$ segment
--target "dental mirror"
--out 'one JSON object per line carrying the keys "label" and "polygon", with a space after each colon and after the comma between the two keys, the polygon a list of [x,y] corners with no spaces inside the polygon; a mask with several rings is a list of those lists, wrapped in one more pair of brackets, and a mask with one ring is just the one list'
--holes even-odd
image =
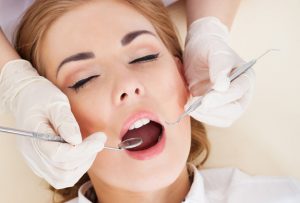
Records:
{"label": "dental mirror", "polygon": [[103,147],[106,149],[115,150],[122,150],[131,149],[136,147],[142,144],[143,142],[141,138],[131,138],[127,139],[118,144],[118,148],[110,147],[105,147],[107,146]]}

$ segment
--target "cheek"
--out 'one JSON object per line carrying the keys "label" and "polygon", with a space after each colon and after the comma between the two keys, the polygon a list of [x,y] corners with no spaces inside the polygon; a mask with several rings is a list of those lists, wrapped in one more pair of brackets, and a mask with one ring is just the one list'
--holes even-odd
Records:
{"label": "cheek", "polygon": [[162,69],[160,74],[161,80],[161,84],[159,84],[160,88],[164,87],[164,91],[161,91],[162,95],[164,94],[165,96],[173,99],[173,101],[176,101],[179,106],[183,106],[185,104],[189,94],[188,95],[188,90],[182,77],[181,72],[177,66],[174,60],[173,59],[171,63],[166,63],[165,65],[167,68]]}
{"label": "cheek", "polygon": [[[83,139],[95,132],[100,131],[106,133],[106,129],[108,125],[107,121],[110,114],[110,110],[107,106],[103,101],[101,103],[101,97],[97,96],[93,95],[99,95],[100,94],[95,94],[92,92],[88,93],[87,93],[83,96],[76,95],[76,96],[72,95],[72,96],[68,95],[68,96],[71,106],[72,111],[80,127]],[[90,94],[92,94],[93,96],[89,95]]]}
{"label": "cheek", "polygon": [[169,60],[161,64],[161,68],[156,70],[156,73],[153,74],[155,79],[153,79],[150,85],[147,85],[148,90],[153,98],[155,98],[157,103],[161,108],[162,113],[168,117],[165,119],[173,120],[177,118],[183,111],[186,103],[189,97],[189,92],[180,71],[177,66],[171,55]]}

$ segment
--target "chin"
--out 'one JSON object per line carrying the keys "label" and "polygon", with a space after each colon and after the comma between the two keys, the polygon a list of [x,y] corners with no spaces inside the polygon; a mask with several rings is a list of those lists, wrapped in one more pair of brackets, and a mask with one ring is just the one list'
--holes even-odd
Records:
{"label": "chin", "polygon": [[[177,153],[170,151],[155,159],[144,161],[133,160],[127,159],[124,156],[122,160],[114,161],[107,160],[105,164],[103,159],[97,157],[96,161],[95,161],[93,166],[90,170],[94,174],[92,181],[97,181],[97,179],[106,185],[113,188],[118,188],[130,192],[146,192],[153,191],[168,187],[178,179],[183,171],[186,167],[187,158],[189,153],[189,147],[187,150],[178,152]],[[101,163],[97,163],[97,159],[100,161],[101,159]]]}

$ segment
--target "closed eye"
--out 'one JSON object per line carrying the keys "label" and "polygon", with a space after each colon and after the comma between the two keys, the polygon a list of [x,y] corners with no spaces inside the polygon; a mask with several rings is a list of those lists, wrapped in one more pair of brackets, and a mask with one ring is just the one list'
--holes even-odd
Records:
{"label": "closed eye", "polygon": [[159,57],[159,53],[155,54],[154,54],[143,56],[145,57],[138,58],[128,63],[130,64],[141,63],[145,62],[149,62],[155,60]]}
{"label": "closed eye", "polygon": [[[85,84],[86,84],[93,79],[94,79],[100,76],[101,75],[95,75],[84,79],[80,80],[73,85],[68,87],[68,88],[72,89],[76,92],[77,92],[81,89],[79,88],[83,88]],[[128,63],[130,64],[141,63],[148,62],[156,60],[159,56],[160,53],[156,53],[158,54],[154,54],[143,56],[145,57],[138,58]]]}
{"label": "closed eye", "polygon": [[101,75],[93,75],[95,76],[91,76],[87,78],[80,80],[73,85],[68,87],[68,88],[72,89],[76,92],[78,92],[80,88],[83,88],[85,84],[86,84],[93,79],[94,79],[100,76]]}

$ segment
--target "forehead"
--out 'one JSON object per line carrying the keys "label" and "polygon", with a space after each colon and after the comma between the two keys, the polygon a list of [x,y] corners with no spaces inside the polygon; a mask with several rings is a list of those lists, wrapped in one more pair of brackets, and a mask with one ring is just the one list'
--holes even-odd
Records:
{"label": "forehead", "polygon": [[[149,30],[155,33],[155,30],[151,23],[140,13],[124,1],[104,0],[99,1],[93,1],[84,4],[66,13],[55,21],[48,30],[45,39],[53,44],[57,43],[60,44],[62,39],[66,43],[69,41],[73,43],[76,42],[83,42],[88,45],[90,39],[95,40],[95,37],[100,40],[105,40],[105,42],[111,40],[120,39],[127,33],[131,31],[144,29]],[[92,44],[96,43],[93,40]]]}
{"label": "forehead", "polygon": [[81,51],[85,49],[90,49],[94,46],[105,45],[116,45],[121,46],[120,41],[123,36],[129,32],[136,30],[148,30],[156,33],[154,28],[150,22],[140,13],[134,8],[124,1],[105,0],[97,1],[98,0],[85,3],[69,11],[59,18],[51,25],[43,39],[42,46],[50,49],[48,53],[49,55],[53,50],[56,54],[65,55],[70,54],[76,51]]}

